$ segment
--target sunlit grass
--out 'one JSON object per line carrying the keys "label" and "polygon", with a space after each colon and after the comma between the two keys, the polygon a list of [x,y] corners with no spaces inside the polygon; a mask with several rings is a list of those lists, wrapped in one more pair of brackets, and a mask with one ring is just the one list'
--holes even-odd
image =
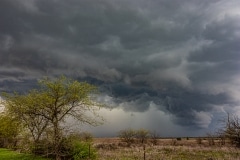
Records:
{"label": "sunlit grass", "polygon": [[28,154],[19,153],[15,151],[10,150],[8,149],[0,148],[0,159],[3,160],[47,160],[46,158],[42,158],[42,157],[35,156]]}

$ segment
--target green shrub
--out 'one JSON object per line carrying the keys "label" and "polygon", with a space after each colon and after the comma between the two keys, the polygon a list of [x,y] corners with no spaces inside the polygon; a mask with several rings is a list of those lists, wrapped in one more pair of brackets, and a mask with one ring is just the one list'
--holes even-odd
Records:
{"label": "green shrub", "polygon": [[73,144],[71,153],[74,159],[75,160],[76,160],[89,159],[87,158],[94,160],[92,159],[96,159],[96,150],[93,148],[92,147],[91,143],[87,142],[77,141],[78,142],[74,142],[74,144]]}
{"label": "green shrub", "polygon": [[90,133],[84,132],[82,133],[74,133],[70,135],[64,139],[61,145],[62,146],[61,151],[61,152],[64,156],[64,158],[76,160],[89,159],[94,160],[92,159],[96,159],[97,152],[95,148],[92,147],[92,137]]}
{"label": "green shrub", "polygon": [[3,160],[51,160],[49,159],[38,156],[33,155],[31,154],[27,154],[16,152],[12,150],[3,148],[0,148],[0,159]]}

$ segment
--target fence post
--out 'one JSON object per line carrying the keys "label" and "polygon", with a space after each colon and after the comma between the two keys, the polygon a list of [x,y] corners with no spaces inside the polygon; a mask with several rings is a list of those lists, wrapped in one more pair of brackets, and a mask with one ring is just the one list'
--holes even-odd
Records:
{"label": "fence post", "polygon": [[88,157],[90,160],[90,145],[89,143],[88,150]]}
{"label": "fence post", "polygon": [[143,145],[144,155],[144,160],[146,160],[146,156],[145,149],[145,144]]}

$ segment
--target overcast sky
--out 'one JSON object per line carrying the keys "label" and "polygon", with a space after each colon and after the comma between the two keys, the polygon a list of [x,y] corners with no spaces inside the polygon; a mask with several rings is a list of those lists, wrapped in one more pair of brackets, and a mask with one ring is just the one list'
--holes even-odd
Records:
{"label": "overcast sky", "polygon": [[162,136],[191,136],[204,134],[218,125],[220,119],[228,112],[238,114],[240,111],[240,0],[234,0],[91,0],[0,0],[0,91],[14,92],[13,91],[25,92],[35,86],[38,79],[44,76],[54,77],[62,74],[79,80],[85,80],[98,86],[100,90],[99,100],[109,105],[111,109],[103,109],[99,112],[108,120],[103,126],[89,129],[97,136],[114,135],[117,131],[127,128],[143,128],[156,131]]}

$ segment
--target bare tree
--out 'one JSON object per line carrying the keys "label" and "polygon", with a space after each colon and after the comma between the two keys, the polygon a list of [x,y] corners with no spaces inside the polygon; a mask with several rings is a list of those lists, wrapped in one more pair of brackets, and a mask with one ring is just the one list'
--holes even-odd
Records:
{"label": "bare tree", "polygon": [[211,146],[215,145],[215,141],[214,140],[216,137],[216,135],[212,133],[208,132],[210,133],[207,133],[207,138],[209,145],[210,146]]}
{"label": "bare tree", "polygon": [[122,141],[127,142],[129,144],[131,144],[134,140],[135,134],[136,136],[136,131],[135,131],[132,129],[124,129],[126,130],[121,130],[118,135],[118,137],[122,139]]}
{"label": "bare tree", "polygon": [[139,139],[142,144],[145,143],[145,142],[149,136],[149,131],[145,129],[138,129],[140,130],[136,130],[136,138]]}
{"label": "bare tree", "polygon": [[156,131],[152,131],[150,134],[150,138],[152,143],[154,144],[152,145],[157,145],[157,141],[159,137],[159,136]]}
{"label": "bare tree", "polygon": [[240,147],[240,120],[238,116],[234,115],[231,116],[229,113],[226,121],[226,124],[224,132],[225,136],[230,139],[231,143],[236,146],[239,147]]}

